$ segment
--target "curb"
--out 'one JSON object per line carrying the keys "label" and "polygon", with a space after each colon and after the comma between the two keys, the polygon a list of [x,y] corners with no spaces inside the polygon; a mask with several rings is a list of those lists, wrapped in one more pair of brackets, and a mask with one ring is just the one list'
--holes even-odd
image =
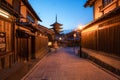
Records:
{"label": "curb", "polygon": [[46,54],[38,63],[36,63],[34,67],[20,80],[26,80],[27,77],[37,68],[42,61],[43,60],[50,54]]}

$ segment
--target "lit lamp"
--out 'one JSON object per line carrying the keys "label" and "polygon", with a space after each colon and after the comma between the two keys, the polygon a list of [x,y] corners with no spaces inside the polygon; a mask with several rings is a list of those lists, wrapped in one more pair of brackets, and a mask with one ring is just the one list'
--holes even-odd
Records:
{"label": "lit lamp", "polygon": [[77,30],[79,34],[80,40],[79,39],[80,46],[79,50],[80,48],[79,52],[79,56],[82,57],[82,52],[81,48],[82,50],[81,40],[82,36],[81,38],[81,32],[83,28],[83,26],[78,26],[78,29]]}
{"label": "lit lamp", "polygon": [[59,38],[60,42],[62,39],[60,36]]}
{"label": "lit lamp", "polygon": [[0,15],[6,18],[9,18],[10,14],[4,10],[2,9],[0,9]]}
{"label": "lit lamp", "polygon": [[62,38],[60,36],[59,38],[59,44],[61,47],[61,42]]}

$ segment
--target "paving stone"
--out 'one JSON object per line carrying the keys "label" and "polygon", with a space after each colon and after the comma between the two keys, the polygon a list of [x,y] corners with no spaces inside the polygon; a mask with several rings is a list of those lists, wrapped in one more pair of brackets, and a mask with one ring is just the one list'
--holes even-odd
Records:
{"label": "paving stone", "polygon": [[88,60],[80,58],[77,56],[75,56],[72,48],[62,48],[58,50],[57,50],[56,54],[55,52],[51,53],[47,56],[45,57],[37,63],[29,73],[24,76],[21,80],[119,80],[119,79],[111,74],[110,74],[89,62]]}

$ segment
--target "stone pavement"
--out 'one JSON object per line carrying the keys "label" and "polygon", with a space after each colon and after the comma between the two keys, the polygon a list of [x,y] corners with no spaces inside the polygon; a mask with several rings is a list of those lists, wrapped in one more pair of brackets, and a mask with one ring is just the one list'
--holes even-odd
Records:
{"label": "stone pavement", "polygon": [[74,53],[73,48],[62,48],[60,49],[56,52],[51,53],[38,62],[32,69],[29,73],[24,76],[21,80],[120,80],[120,79],[117,79],[119,78],[101,69],[95,65],[89,62],[88,60],[80,58],[74,55]]}
{"label": "stone pavement", "polygon": [[10,67],[5,68],[0,70],[0,80],[20,80],[24,75],[25,77],[25,73],[26,75],[31,69],[32,68],[34,67],[36,63],[40,61],[48,52],[48,50],[46,49],[39,49],[41,50],[37,53],[35,54],[39,57],[38,58],[29,60],[28,62],[22,62],[24,61],[18,62],[17,62]]}

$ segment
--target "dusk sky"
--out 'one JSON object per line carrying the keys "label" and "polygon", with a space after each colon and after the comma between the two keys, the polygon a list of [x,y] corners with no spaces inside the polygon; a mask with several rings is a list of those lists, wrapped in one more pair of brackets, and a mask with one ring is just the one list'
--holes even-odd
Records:
{"label": "dusk sky", "polygon": [[57,14],[58,18],[58,22],[62,24],[63,24],[63,30],[71,30],[75,29],[78,25],[85,25],[92,21],[93,15],[92,10],[93,9],[89,7],[85,8],[84,9],[84,5],[86,1],[87,0],[29,0],[29,1],[33,8],[41,19],[43,21],[41,22],[40,23],[40,24],[46,27],[51,28],[51,26],[49,26],[55,22],[55,18]]}

